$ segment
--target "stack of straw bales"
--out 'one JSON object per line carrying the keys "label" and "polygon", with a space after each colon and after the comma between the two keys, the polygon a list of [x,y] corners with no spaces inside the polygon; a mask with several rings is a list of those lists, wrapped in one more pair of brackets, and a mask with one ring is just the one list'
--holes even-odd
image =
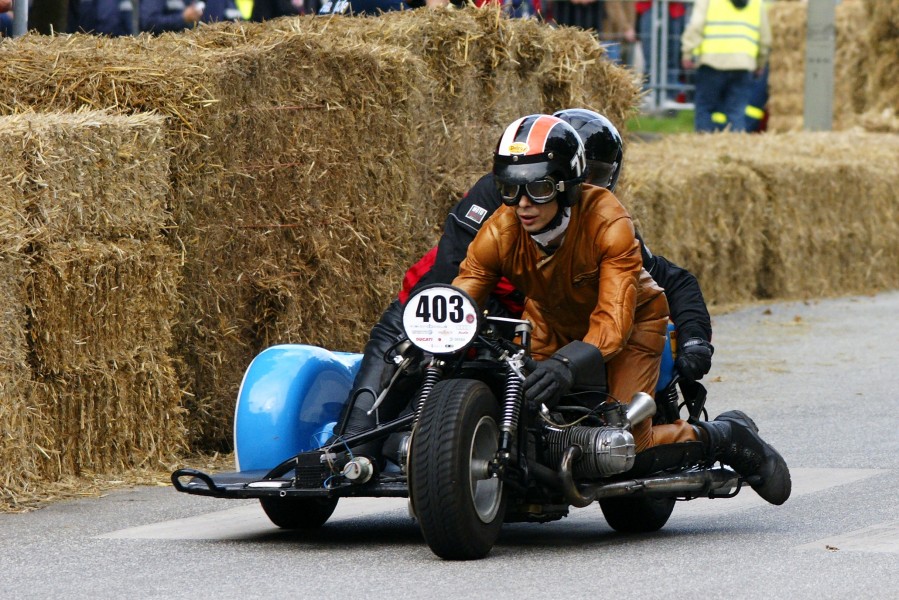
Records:
{"label": "stack of straw bales", "polygon": [[235,393],[247,364],[262,347],[279,342],[308,343],[337,349],[360,350],[372,324],[389,301],[404,270],[433,243],[448,205],[487,169],[493,145],[504,125],[522,114],[584,104],[597,107],[621,123],[635,105],[639,91],[630,74],[602,60],[603,52],[593,36],[581,31],[549,28],[532,22],[500,18],[496,9],[457,11],[408,11],[375,18],[297,18],[263,24],[222,24],[185,34],[107,40],[78,35],[58,38],[27,37],[0,45],[0,85],[6,92],[0,111],[107,109],[125,114],[152,111],[170,118],[167,144],[172,150],[168,242],[184,258],[180,311],[174,331],[181,385],[187,391],[191,440],[198,448],[228,447]]}
{"label": "stack of straw bales", "polygon": [[[836,52],[834,60],[834,130],[842,130],[858,126],[870,131],[899,132],[899,88],[895,76],[895,64],[899,51],[899,28],[896,17],[899,12],[899,0],[845,0],[836,6]],[[803,122],[807,4],[777,2],[769,8],[773,37],[769,84],[769,129],[777,132],[802,130]]]}
{"label": "stack of straw bales", "polygon": [[865,4],[869,26],[867,40],[868,61],[864,92],[866,99],[865,112],[860,117],[861,123],[867,130],[899,133],[899,78],[897,78],[897,60],[899,60],[899,0],[866,0]]}
{"label": "stack of straw bales", "polygon": [[28,364],[27,323],[26,301],[28,294],[23,282],[28,276],[28,258],[25,250],[28,245],[28,225],[23,194],[25,175],[25,156],[20,140],[5,136],[0,124],[0,153],[4,157],[0,164],[0,466],[0,506],[11,503],[29,479],[39,479],[45,476],[52,445],[51,416],[37,395],[38,390],[32,381]]}
{"label": "stack of straw bales", "polygon": [[0,146],[13,175],[0,190],[0,222],[4,231],[3,266],[5,303],[2,359],[4,396],[0,408],[0,425],[5,435],[0,455],[7,503],[37,484],[88,471],[114,471],[171,460],[184,449],[181,396],[171,356],[173,323],[178,303],[179,256],[164,242],[163,232],[172,220],[165,208],[169,156],[164,143],[164,120],[158,116],[123,116],[86,112],[78,114],[24,114],[0,118]]}
{"label": "stack of straw bales", "polygon": [[899,288],[899,205],[895,191],[899,186],[896,159],[899,154],[899,136],[888,134],[849,132],[841,133],[795,133],[779,135],[677,135],[653,144],[631,144],[627,152],[625,202],[630,206],[651,248],[696,273],[708,301],[722,304],[769,298],[816,297]]}
{"label": "stack of straw bales", "polygon": [[[773,44],[770,60],[769,93],[769,129],[773,131],[797,131],[803,128],[803,114],[805,71],[807,4],[803,2],[778,2],[770,5],[769,16],[772,28]],[[847,0],[836,6],[836,48],[834,60],[834,129],[840,130],[856,125],[856,116],[864,103],[864,88],[865,62],[867,53],[866,32],[867,21],[862,0]]]}

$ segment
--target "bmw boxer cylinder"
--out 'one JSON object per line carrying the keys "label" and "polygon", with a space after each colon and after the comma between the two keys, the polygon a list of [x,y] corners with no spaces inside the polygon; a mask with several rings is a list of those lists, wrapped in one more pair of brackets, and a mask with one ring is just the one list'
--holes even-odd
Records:
{"label": "bmw boxer cylinder", "polygon": [[574,445],[581,447],[581,457],[573,464],[573,475],[580,478],[593,478],[610,476],[627,471],[633,466],[636,454],[634,438],[630,432],[622,428],[612,427],[591,427],[576,426],[564,429],[550,429],[547,433],[548,452],[553,467],[558,467],[565,450]]}

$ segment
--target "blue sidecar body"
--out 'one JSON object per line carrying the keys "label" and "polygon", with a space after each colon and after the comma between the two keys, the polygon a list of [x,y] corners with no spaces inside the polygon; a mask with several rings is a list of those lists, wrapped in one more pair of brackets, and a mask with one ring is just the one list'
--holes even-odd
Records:
{"label": "blue sidecar body", "polygon": [[267,470],[298,453],[319,447],[324,444],[339,419],[362,358],[361,354],[334,352],[319,347],[303,345],[277,345],[262,351],[249,365],[239,390],[234,420],[234,436],[235,458],[238,471]]}

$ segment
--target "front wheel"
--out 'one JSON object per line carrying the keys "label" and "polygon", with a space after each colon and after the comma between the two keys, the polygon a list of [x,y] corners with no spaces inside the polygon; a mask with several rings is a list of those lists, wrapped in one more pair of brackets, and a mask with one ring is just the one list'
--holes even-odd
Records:
{"label": "front wheel", "polygon": [[504,517],[506,500],[501,480],[489,474],[488,464],[494,459],[499,443],[499,407],[490,389],[480,381],[459,379],[439,382],[425,401],[412,442],[410,457],[410,492],[424,538],[434,553],[444,559],[457,560],[479,559],[487,555],[498,538]]}
{"label": "front wheel", "polygon": [[309,530],[319,528],[330,518],[336,507],[339,498],[303,498],[261,497],[260,503],[264,511],[273,524],[283,529],[298,530]]}
{"label": "front wheel", "polygon": [[619,498],[610,498],[599,500],[600,507],[607,522],[612,528],[621,533],[645,533],[657,531],[666,524],[673,510],[676,500],[672,498],[630,497],[623,497]]}

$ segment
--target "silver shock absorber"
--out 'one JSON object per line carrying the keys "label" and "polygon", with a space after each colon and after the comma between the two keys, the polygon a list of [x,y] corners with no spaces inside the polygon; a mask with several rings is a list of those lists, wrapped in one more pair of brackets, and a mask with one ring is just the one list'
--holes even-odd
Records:
{"label": "silver shock absorber", "polygon": [[443,368],[444,363],[433,356],[425,370],[424,381],[415,404],[415,419],[418,420],[423,406],[426,399],[438,381],[442,378],[443,372]]}
{"label": "silver shock absorber", "polygon": [[501,428],[500,452],[507,453],[511,451],[514,434],[517,430],[521,407],[523,388],[523,381],[521,371],[521,358],[517,356],[507,360],[507,376],[503,406],[503,415],[500,430]]}
{"label": "silver shock absorber", "polygon": [[523,388],[523,382],[510,363],[507,367],[507,378],[505,390],[503,414],[501,427],[501,431],[510,433],[516,430],[517,428],[521,405],[521,396]]}

